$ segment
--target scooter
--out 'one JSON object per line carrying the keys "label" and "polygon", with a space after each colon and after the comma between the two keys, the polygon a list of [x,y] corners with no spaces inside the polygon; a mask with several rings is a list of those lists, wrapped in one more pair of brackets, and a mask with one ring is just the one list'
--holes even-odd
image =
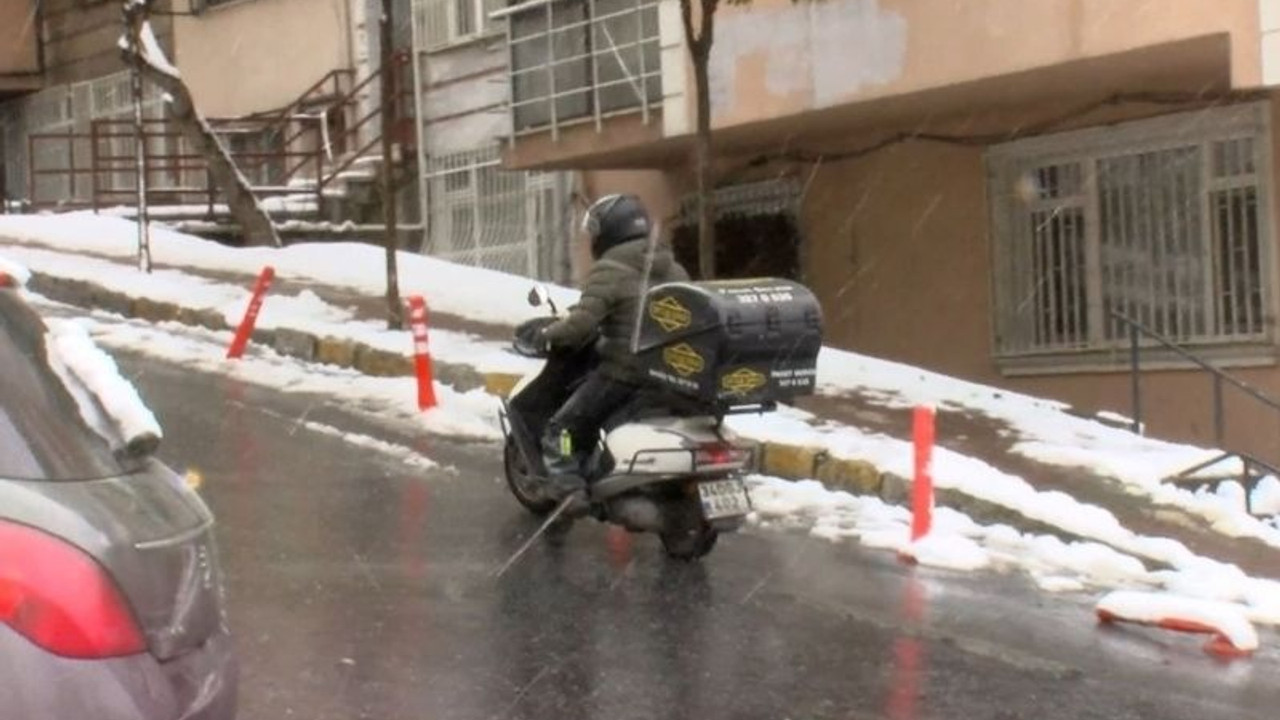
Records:
{"label": "scooter", "polygon": [[[711,552],[720,534],[739,530],[753,506],[743,477],[755,463],[758,448],[730,431],[714,409],[655,387],[643,387],[632,401],[617,409],[602,427],[599,439],[581,464],[587,485],[586,506],[578,514],[623,527],[633,533],[657,533],[668,556],[690,562]],[[548,305],[551,315],[527,321],[517,331],[512,347],[522,355],[546,360],[541,368],[524,376],[503,402],[501,420],[505,438],[504,464],[507,483],[516,500],[537,516],[547,516],[561,505],[552,496],[539,440],[548,421],[598,361],[593,342],[579,349],[542,353],[524,338],[558,318],[557,309],[545,287],[537,286],[529,294],[530,306]]]}

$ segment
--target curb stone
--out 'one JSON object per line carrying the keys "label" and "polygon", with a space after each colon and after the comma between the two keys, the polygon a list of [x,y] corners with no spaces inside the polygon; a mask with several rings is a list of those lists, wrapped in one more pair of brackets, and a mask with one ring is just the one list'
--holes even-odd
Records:
{"label": "curb stone", "polygon": [[[216,331],[230,331],[233,327],[219,311],[210,308],[194,309],[143,298],[136,298],[84,281],[62,278],[34,272],[28,285],[30,289],[53,300],[75,306],[106,311],[125,317],[143,319],[154,322],[174,322]],[[293,335],[286,341],[277,340],[278,330],[255,328],[250,339],[254,345],[271,348],[281,354],[315,362],[323,346],[325,355],[320,361],[361,371],[357,361],[361,353],[390,356],[395,354],[350,341],[316,337],[302,331],[281,329]],[[469,366],[432,360],[433,373],[436,380],[449,384],[461,393],[487,386],[485,375]],[[374,361],[389,377],[413,376],[414,368],[412,357],[405,356],[400,361],[390,360]]]}
{"label": "curb stone", "polygon": [[317,341],[315,351],[315,359],[321,363],[349,368],[354,365],[356,356],[356,343],[332,337],[324,337]]}
{"label": "curb stone", "polygon": [[314,361],[317,341],[315,336],[305,332],[284,328],[280,328],[275,331],[275,336],[273,346],[276,351],[282,354],[309,362]]}
{"label": "curb stone", "polygon": [[[875,496],[892,505],[909,505],[911,480],[882,471],[868,461],[830,457],[820,448],[765,441],[758,471],[790,481],[816,480],[828,488],[862,496]],[[28,285],[34,291],[53,300],[75,306],[101,310],[155,322],[177,322],[216,331],[228,331],[232,327],[221,313],[211,309],[191,309],[143,298],[136,298],[86,282],[33,273]],[[401,377],[414,375],[414,358],[407,352],[402,354],[332,337],[320,337],[293,329],[270,330],[258,328],[251,334],[253,343],[299,359],[350,368],[373,377]],[[1069,542],[1084,539],[1049,524],[1027,517],[1016,511],[948,488],[936,491],[936,504],[961,511],[983,524],[1008,524],[1022,531],[1053,535]],[[461,393],[480,388],[499,397],[507,396],[522,376],[505,372],[481,372],[470,366],[432,360],[434,379],[452,386]]]}

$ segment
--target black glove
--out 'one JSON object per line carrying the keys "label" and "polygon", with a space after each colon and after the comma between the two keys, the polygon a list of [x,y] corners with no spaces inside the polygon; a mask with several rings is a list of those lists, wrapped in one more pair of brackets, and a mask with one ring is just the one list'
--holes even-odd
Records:
{"label": "black glove", "polygon": [[532,357],[545,357],[550,351],[550,342],[545,333],[545,329],[551,324],[551,318],[537,318],[518,325],[515,332],[514,347],[518,353]]}

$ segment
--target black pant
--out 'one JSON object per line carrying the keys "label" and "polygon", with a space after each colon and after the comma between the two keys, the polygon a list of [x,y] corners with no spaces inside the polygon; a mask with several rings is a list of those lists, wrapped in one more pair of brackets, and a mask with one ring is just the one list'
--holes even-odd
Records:
{"label": "black pant", "polygon": [[572,456],[575,463],[582,461],[598,442],[600,428],[613,412],[631,399],[638,389],[636,385],[618,380],[596,370],[588,374],[583,382],[548,422],[543,439],[544,452],[550,457],[562,456],[561,434],[567,429],[572,440]]}

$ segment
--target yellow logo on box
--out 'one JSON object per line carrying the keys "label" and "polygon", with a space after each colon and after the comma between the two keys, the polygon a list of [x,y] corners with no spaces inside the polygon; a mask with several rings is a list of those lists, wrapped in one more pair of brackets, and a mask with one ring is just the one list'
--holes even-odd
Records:
{"label": "yellow logo on box", "polygon": [[668,333],[690,327],[692,320],[692,314],[674,296],[667,296],[650,303],[649,310],[650,317],[654,320]]}
{"label": "yellow logo on box", "polygon": [[724,390],[736,395],[745,395],[765,385],[767,380],[765,375],[749,368],[744,367],[722,377],[721,386]]}
{"label": "yellow logo on box", "polygon": [[663,358],[666,364],[683,377],[688,377],[702,372],[705,368],[705,360],[694,348],[684,342],[668,348],[663,351]]}

